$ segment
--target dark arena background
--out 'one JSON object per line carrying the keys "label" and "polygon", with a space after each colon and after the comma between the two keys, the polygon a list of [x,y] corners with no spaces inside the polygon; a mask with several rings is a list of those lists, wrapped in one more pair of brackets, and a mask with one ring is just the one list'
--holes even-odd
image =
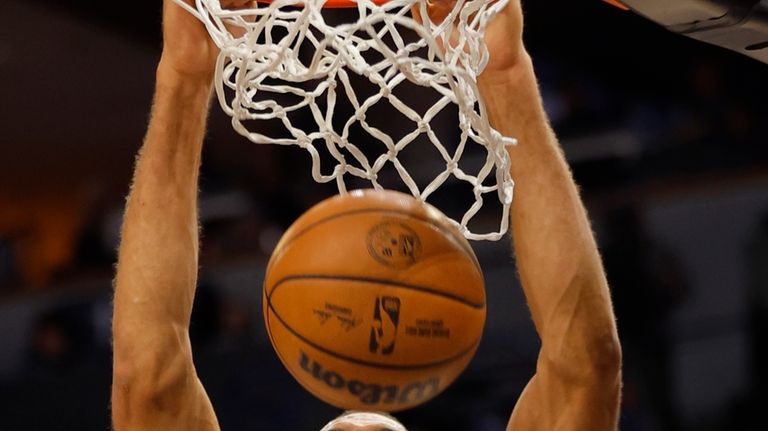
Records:
{"label": "dark arena background", "polygon": [[[588,205],[611,285],[625,355],[621,430],[764,430],[768,372],[768,66],[738,54],[676,35],[638,16],[596,1],[552,2],[526,0],[526,42],[535,61],[546,106]],[[160,48],[160,1],[119,2],[7,0],[0,3],[0,384],[0,430],[109,430],[111,284],[121,215],[136,152],[145,131]],[[299,149],[256,145],[235,134],[218,106],[213,106],[204,157],[200,209],[203,228],[200,282],[191,328],[196,365],[225,430],[316,430],[339,411],[323,405],[299,387],[280,364],[266,337],[261,312],[261,285],[266,260],[282,231],[309,206],[336,192],[335,185],[317,185],[310,178],[308,157]],[[460,379],[439,398],[399,416],[410,430],[500,431],[534,367],[538,344],[505,241],[473,243],[486,275],[489,319],[478,354]]]}

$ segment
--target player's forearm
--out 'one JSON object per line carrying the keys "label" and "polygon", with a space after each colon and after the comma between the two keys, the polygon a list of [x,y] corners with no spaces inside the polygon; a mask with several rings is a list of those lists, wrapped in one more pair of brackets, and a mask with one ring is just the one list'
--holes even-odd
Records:
{"label": "player's forearm", "polygon": [[148,132],[137,162],[133,186],[127,202],[117,269],[114,320],[115,355],[117,361],[121,354],[132,356],[140,352],[153,353],[172,348],[165,339],[171,337],[185,341],[196,283],[198,260],[197,183],[203,137],[210,93],[210,81],[186,80],[161,66],[158,70],[156,94]]}
{"label": "player's forearm", "polygon": [[538,331],[543,341],[543,352],[549,355],[569,355],[568,360],[590,362],[601,359],[592,357],[589,349],[616,349],[616,333],[608,289],[591,229],[576,186],[545,114],[533,69],[528,56],[524,54],[522,62],[507,72],[481,81],[481,88],[494,126],[503,133],[518,138],[519,146],[510,149],[513,176],[516,180],[515,198],[512,208],[512,231],[516,256],[522,284]]}

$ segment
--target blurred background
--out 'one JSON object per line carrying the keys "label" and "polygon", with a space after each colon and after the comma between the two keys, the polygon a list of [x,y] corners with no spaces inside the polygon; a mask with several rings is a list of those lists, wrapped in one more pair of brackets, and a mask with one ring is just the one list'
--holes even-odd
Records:
{"label": "blurred background", "polygon": [[[547,108],[584,195],[602,251],[616,307],[626,364],[621,430],[764,430],[758,414],[767,401],[768,367],[768,104],[767,65],[672,34],[641,18],[595,1],[579,2],[526,2],[528,46],[536,63]],[[145,130],[160,47],[160,1],[119,3],[85,1],[5,0],[0,9],[0,267],[0,430],[108,430],[109,426],[111,283],[121,217],[135,155]],[[235,134],[217,105],[213,107],[205,152],[200,201],[203,229],[200,282],[192,326],[195,361],[225,430],[270,429],[314,431],[339,412],[307,395],[282,367],[267,341],[262,323],[260,291],[265,262],[282,231],[307,207],[336,192],[334,185],[315,185],[310,178],[308,157],[299,149],[254,145]],[[436,400],[399,416],[411,430],[500,431],[533,369],[539,344],[518,284],[507,241],[473,244],[485,271],[489,301],[487,328],[477,356],[461,378]]]}

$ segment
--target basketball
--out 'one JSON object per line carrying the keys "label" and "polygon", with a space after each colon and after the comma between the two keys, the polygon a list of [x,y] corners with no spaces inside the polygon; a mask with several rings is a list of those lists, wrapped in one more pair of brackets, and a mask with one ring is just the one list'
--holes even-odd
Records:
{"label": "basketball", "polygon": [[416,406],[436,396],[457,378],[473,357],[481,337],[486,313],[483,275],[470,244],[442,213],[410,196],[399,192],[366,190],[352,192],[325,200],[304,213],[286,232],[276,247],[267,267],[264,286],[263,307],[267,330],[274,348],[283,363],[300,384],[323,401],[344,409],[396,411]]}

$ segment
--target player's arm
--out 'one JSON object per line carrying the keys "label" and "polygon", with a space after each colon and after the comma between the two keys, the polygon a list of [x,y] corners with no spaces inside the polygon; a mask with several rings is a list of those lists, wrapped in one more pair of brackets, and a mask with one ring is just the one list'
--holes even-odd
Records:
{"label": "player's arm", "polygon": [[114,360],[112,398],[113,423],[116,430],[215,430],[219,428],[214,412],[194,369],[188,330],[197,278],[198,258],[197,188],[202,144],[211,90],[215,50],[203,28],[192,16],[170,0],[166,0],[164,6],[164,48],[156,76],[156,88],[150,123],[135,169],[133,185],[126,204],[115,286],[113,326]]}
{"label": "player's arm", "polygon": [[519,145],[510,149],[512,175],[517,181],[511,217],[515,254],[522,285],[542,344],[535,375],[527,386],[512,415],[508,430],[615,430],[617,425],[621,380],[621,354],[608,287],[589,221],[572,176],[544,110],[531,60],[522,43],[522,17],[519,0],[510,0],[509,6],[489,27],[486,34],[492,60],[479,82],[492,123],[501,133],[518,138]]}

